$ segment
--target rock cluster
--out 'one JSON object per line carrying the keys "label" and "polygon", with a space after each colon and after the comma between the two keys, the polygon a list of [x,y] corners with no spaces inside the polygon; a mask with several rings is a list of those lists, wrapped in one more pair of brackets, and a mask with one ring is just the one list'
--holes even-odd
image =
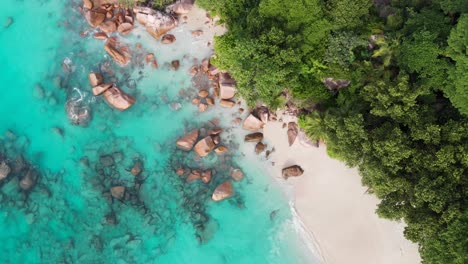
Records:
{"label": "rock cluster", "polygon": [[147,32],[155,38],[158,39],[171,30],[177,26],[177,20],[173,16],[145,7],[136,7],[132,10],[136,13],[136,20],[146,28]]}
{"label": "rock cluster", "polygon": [[105,99],[109,105],[118,110],[123,111],[131,107],[135,103],[135,99],[130,95],[127,94],[120,89],[114,84],[110,83],[104,83],[104,77],[99,73],[91,72],[88,76],[89,81],[92,87],[93,95],[97,96],[102,94]]}
{"label": "rock cluster", "polygon": [[223,129],[217,128],[209,131],[207,136],[203,137],[202,139],[198,140],[199,134],[199,130],[197,129],[191,131],[177,140],[176,144],[178,148],[185,151],[189,151],[193,149],[196,154],[200,157],[204,157],[210,154],[214,150],[216,154],[220,155],[226,153],[228,150],[228,148],[220,144],[220,134]]}

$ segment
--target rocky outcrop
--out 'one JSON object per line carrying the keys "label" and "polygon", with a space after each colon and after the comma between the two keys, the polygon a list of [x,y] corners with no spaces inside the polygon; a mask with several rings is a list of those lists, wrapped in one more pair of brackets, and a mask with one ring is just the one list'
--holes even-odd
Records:
{"label": "rocky outcrop", "polygon": [[295,165],[287,167],[282,170],[282,175],[284,179],[288,179],[290,177],[297,177],[302,175],[304,171],[301,167],[297,165]]}
{"label": "rocky outcrop", "polygon": [[186,1],[178,1],[174,4],[169,6],[168,7],[166,11],[169,10],[174,13],[178,15],[188,14],[193,7],[193,1],[189,1],[185,0]]}
{"label": "rocky outcrop", "polygon": [[104,48],[109,55],[114,59],[114,61],[123,66],[127,64],[130,60],[131,57],[129,51],[127,47],[120,47],[118,44],[117,40],[114,38],[109,38],[104,46]]}
{"label": "rocky outcrop", "polygon": [[198,139],[199,131],[197,128],[189,133],[178,139],[176,143],[177,147],[185,151],[190,151],[193,147],[197,139]]}
{"label": "rocky outcrop", "polygon": [[106,11],[104,10],[85,10],[85,17],[90,26],[95,27],[99,26],[106,18]]}
{"label": "rocky outcrop", "polygon": [[233,98],[236,92],[236,84],[235,80],[231,78],[231,76],[227,73],[222,73],[220,74],[219,75],[219,87],[220,91],[219,94],[222,100],[223,99],[229,99]]}
{"label": "rocky outcrop", "polygon": [[221,201],[230,197],[233,196],[233,190],[232,183],[229,181],[225,181],[217,187],[214,191],[212,195],[212,200],[215,201]]}
{"label": "rocky outcrop", "polygon": [[154,38],[158,39],[169,31],[177,26],[177,20],[173,17],[167,14],[145,7],[135,7],[134,10],[136,17],[137,21],[141,24],[146,27],[146,29]]}
{"label": "rocky outcrop", "polygon": [[268,122],[269,118],[269,112],[268,108],[264,106],[259,106],[255,111],[256,116],[258,116],[261,121],[266,124]]}
{"label": "rocky outcrop", "polygon": [[252,133],[245,136],[244,141],[247,142],[259,142],[263,140],[263,133],[259,132],[255,132],[257,133]]}
{"label": "rocky outcrop", "polygon": [[125,22],[127,23],[123,23],[118,26],[117,31],[122,34],[125,35],[129,34],[134,28],[132,24]]}
{"label": "rocky outcrop", "polygon": [[289,146],[292,146],[296,139],[298,134],[298,128],[297,124],[293,122],[289,122],[288,125],[288,132],[287,130],[288,140]]}
{"label": "rocky outcrop", "polygon": [[341,89],[345,88],[349,86],[351,82],[350,80],[345,80],[341,79],[335,80],[334,79],[329,77],[324,79],[323,82],[328,89],[333,92],[336,92]]}
{"label": "rocky outcrop", "polygon": [[101,74],[92,72],[88,74],[88,78],[91,85],[93,87],[97,86],[103,83],[103,76]]}
{"label": "rocky outcrop", "polygon": [[108,89],[114,85],[111,83],[103,83],[105,84],[101,84],[96,86],[92,88],[93,93],[95,96],[99,95],[103,93]]}
{"label": "rocky outcrop", "polygon": [[103,32],[107,33],[111,33],[117,31],[117,26],[115,22],[111,20],[109,20],[100,24],[99,27]]}
{"label": "rocky outcrop", "polygon": [[244,122],[243,125],[243,129],[249,130],[253,130],[253,131],[262,129],[264,124],[263,122],[253,115],[251,113]]}
{"label": "rocky outcrop", "polygon": [[132,106],[135,102],[135,99],[131,96],[125,93],[117,87],[114,85],[103,92],[104,97],[109,104],[116,109],[120,110],[122,111],[127,109]]}
{"label": "rocky outcrop", "polygon": [[211,136],[207,136],[201,140],[194,146],[194,150],[197,155],[201,157],[203,157],[207,156],[210,152],[214,150],[215,146],[215,145]]}

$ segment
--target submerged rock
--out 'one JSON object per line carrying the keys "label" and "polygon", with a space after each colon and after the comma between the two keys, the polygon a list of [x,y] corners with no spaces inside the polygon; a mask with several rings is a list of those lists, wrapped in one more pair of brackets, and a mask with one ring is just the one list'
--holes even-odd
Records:
{"label": "submerged rock", "polygon": [[217,187],[214,191],[212,195],[212,200],[215,201],[221,201],[230,197],[233,196],[233,190],[232,183],[229,181],[225,181]]}
{"label": "submerged rock", "polygon": [[10,27],[14,22],[14,19],[11,17],[7,17],[4,24],[4,28],[6,29]]}
{"label": "submerged rock", "polygon": [[186,151],[190,151],[193,147],[197,139],[198,139],[199,131],[200,130],[196,129],[187,134],[177,140],[176,144],[178,148]]}
{"label": "submerged rock", "polygon": [[212,176],[212,172],[211,170],[207,170],[202,172],[201,177],[202,182],[207,183],[209,183],[211,180]]}
{"label": "submerged rock", "polygon": [[282,175],[284,179],[288,179],[290,177],[297,177],[302,175],[304,171],[301,167],[297,165],[295,165],[287,167],[282,170]]}
{"label": "submerged rock", "polygon": [[4,179],[8,176],[11,171],[11,169],[5,161],[1,161],[0,164],[0,181]]}
{"label": "submerged rock", "polygon": [[255,115],[250,114],[244,122],[243,127],[243,129],[250,130],[259,130],[263,128],[264,123],[254,116]]}
{"label": "submerged rock", "polygon": [[73,124],[77,125],[86,126],[89,121],[91,118],[91,111],[90,107],[82,102],[83,101],[79,99],[77,100],[71,100],[67,101],[66,106],[67,116],[68,114],[69,119],[72,123]]}
{"label": "submerged rock", "polygon": [[154,38],[158,39],[169,31],[177,26],[177,20],[173,17],[167,14],[152,9],[147,7],[135,7],[134,10],[138,22],[143,25],[146,29]]}
{"label": "submerged rock", "polygon": [[31,168],[29,168],[29,169],[26,173],[21,179],[19,183],[20,188],[24,191],[28,191],[32,189],[34,186],[37,180],[37,174],[35,170]]}
{"label": "submerged rock", "polygon": [[121,200],[124,198],[125,194],[125,187],[123,186],[115,186],[110,189],[111,195],[113,198]]}
{"label": "submerged rock", "polygon": [[121,111],[125,110],[129,108],[135,103],[135,99],[131,96],[125,93],[117,87],[116,86],[112,86],[103,92],[104,97],[109,104],[116,109]]}
{"label": "submerged rock", "polygon": [[39,84],[35,84],[34,88],[34,92],[33,93],[35,98],[40,99],[44,99],[45,95],[45,92],[43,87]]}
{"label": "submerged rock", "polygon": [[215,145],[211,136],[207,136],[201,140],[194,146],[194,150],[197,155],[201,157],[204,157],[208,155],[215,147]]}

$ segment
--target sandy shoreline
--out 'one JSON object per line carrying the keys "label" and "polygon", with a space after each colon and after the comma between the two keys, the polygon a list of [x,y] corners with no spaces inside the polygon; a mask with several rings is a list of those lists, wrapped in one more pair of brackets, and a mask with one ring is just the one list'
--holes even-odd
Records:
{"label": "sandy shoreline", "polygon": [[[316,254],[321,255],[322,263],[333,264],[368,264],[415,264],[421,262],[416,245],[403,238],[403,224],[378,218],[375,212],[378,199],[371,195],[366,194],[366,187],[361,186],[360,177],[356,169],[348,168],[342,163],[329,157],[323,144],[318,148],[308,146],[301,143],[298,136],[293,146],[289,147],[287,137],[287,129],[282,127],[282,122],[270,122],[265,125],[263,132],[268,146],[275,146],[275,152],[271,153],[270,161],[276,163],[271,169],[272,176],[278,179],[285,189],[292,189],[294,210],[311,237],[307,238],[314,244]],[[203,30],[203,34],[198,39],[202,45],[209,45],[213,49],[213,37],[223,34],[226,30],[223,25],[219,25],[206,17],[206,11],[202,10],[195,6],[187,15],[187,20],[181,22],[177,30]],[[281,178],[281,169],[292,164],[299,164],[305,171],[303,176],[285,181]],[[283,122],[296,121],[294,117],[278,114],[278,118],[283,118]]]}
{"label": "sandy shoreline", "polygon": [[[368,263],[379,264],[395,263],[408,264],[421,263],[416,244],[410,242],[403,237],[403,224],[378,218],[375,211],[378,200],[375,196],[366,194],[367,188],[361,185],[360,177],[357,170],[349,168],[339,161],[333,159],[328,156],[324,144],[317,148],[308,146],[299,141],[299,136],[290,148],[287,139],[287,129],[282,127],[282,122],[269,122],[264,129],[264,134],[267,141],[275,147],[276,151],[272,153],[271,160],[275,165],[272,169],[275,177],[281,177],[281,168],[298,163],[305,171],[303,175],[297,178],[291,178],[284,182],[284,185],[293,187],[294,207],[302,221],[315,240],[324,263],[333,264],[337,263],[358,264]],[[295,121],[294,117],[278,115],[284,122]]]}

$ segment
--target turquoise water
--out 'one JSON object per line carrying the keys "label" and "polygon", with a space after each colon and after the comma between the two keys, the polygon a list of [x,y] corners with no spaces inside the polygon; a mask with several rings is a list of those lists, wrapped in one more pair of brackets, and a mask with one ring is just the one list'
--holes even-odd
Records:
{"label": "turquoise water", "polygon": [[[210,51],[201,44],[189,39],[190,33],[180,28],[174,33],[183,44],[161,47],[138,29],[125,40],[133,51],[133,63],[123,68],[116,65],[105,54],[101,42],[92,38],[90,34],[81,38],[80,32],[90,30],[75,7],[82,1],[46,0],[25,1],[3,0],[0,10],[0,82],[2,94],[0,109],[0,158],[6,160],[14,168],[22,156],[27,166],[38,172],[37,183],[29,192],[21,191],[18,184],[25,171],[14,173],[0,183],[0,239],[2,247],[0,263],[313,263],[311,256],[305,249],[295,228],[287,198],[276,183],[266,174],[266,163],[246,155],[238,148],[240,140],[231,122],[236,115],[236,110],[224,111],[213,109],[201,114],[190,102],[191,96],[181,96],[181,90],[190,95],[195,93],[188,71],[194,60],[202,60]],[[222,142],[230,148],[230,154],[222,158],[212,154],[202,160],[192,154],[175,149],[175,140],[192,128],[210,128],[208,121],[217,118],[226,130],[222,135]],[[126,112],[119,112],[112,109],[100,98],[92,96],[86,74],[108,67],[115,72],[105,77],[114,81],[124,90],[136,98],[136,104]],[[217,184],[229,178],[229,167],[241,168],[246,176],[243,181],[233,183],[236,193],[231,199],[217,203],[210,201],[211,194]],[[85,128],[71,124],[65,110],[66,100],[80,100],[92,110],[92,118]],[[211,183],[187,183],[173,171],[179,166],[217,170]],[[155,70],[150,67],[137,67],[137,60],[147,51],[138,53],[134,47],[136,42],[143,42],[143,48],[156,54],[161,68]],[[109,188],[115,185],[126,186],[128,195],[123,202],[110,199]],[[143,163],[143,172],[136,178],[128,172],[136,161]],[[181,60],[181,69],[172,72],[167,65],[173,59]],[[112,157],[114,165],[104,167],[99,158],[106,155]],[[61,66],[65,60],[73,71],[68,74]],[[7,29],[3,22],[10,17],[15,21]],[[173,109],[178,103],[182,107],[178,110]],[[274,210],[277,216],[270,216]]]}

